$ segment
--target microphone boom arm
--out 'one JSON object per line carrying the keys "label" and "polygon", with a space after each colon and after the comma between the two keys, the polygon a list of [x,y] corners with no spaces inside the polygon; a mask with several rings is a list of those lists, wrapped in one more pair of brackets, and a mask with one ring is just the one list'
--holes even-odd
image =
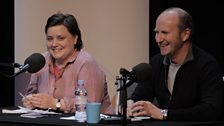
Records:
{"label": "microphone boom arm", "polygon": [[120,89],[116,90],[119,91],[120,91],[120,97],[122,101],[121,103],[122,105],[122,109],[121,107],[122,113],[122,124],[121,122],[122,126],[127,126],[127,113],[126,115],[127,111],[127,101],[126,103],[127,99],[127,88],[126,84],[127,80],[127,76],[126,75],[122,75],[120,79],[120,80],[124,82],[122,84],[124,85],[120,85]]}

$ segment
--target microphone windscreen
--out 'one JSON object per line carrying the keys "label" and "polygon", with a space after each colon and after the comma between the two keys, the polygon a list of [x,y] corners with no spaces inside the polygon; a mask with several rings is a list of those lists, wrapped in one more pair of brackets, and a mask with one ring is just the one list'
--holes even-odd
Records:
{"label": "microphone windscreen", "polygon": [[144,81],[149,80],[150,77],[152,73],[152,66],[150,64],[146,63],[141,63],[139,64],[134,67],[133,67],[132,71],[135,73],[136,77],[136,82],[139,83],[143,82]]}
{"label": "microphone windscreen", "polygon": [[45,59],[43,55],[38,53],[34,53],[28,57],[24,62],[24,65],[28,64],[29,66],[30,67],[26,70],[30,73],[34,73],[37,72],[42,68],[44,67],[45,63]]}

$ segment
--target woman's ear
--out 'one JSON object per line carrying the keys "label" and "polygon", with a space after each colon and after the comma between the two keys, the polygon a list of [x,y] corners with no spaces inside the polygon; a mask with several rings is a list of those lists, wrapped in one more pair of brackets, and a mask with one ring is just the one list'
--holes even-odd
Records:
{"label": "woman's ear", "polygon": [[78,36],[76,34],[74,37],[74,44],[75,46],[78,40]]}

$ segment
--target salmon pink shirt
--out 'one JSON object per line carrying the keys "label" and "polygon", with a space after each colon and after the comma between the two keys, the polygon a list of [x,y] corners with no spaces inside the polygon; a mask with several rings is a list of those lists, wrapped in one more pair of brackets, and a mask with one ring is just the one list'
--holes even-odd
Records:
{"label": "salmon pink shirt", "polygon": [[72,56],[68,59],[67,64],[61,68],[55,68],[53,59],[49,52],[47,52],[43,53],[44,56],[46,60],[46,64],[45,65],[41,70],[36,73],[32,74],[31,77],[30,83],[28,87],[27,94],[37,93],[41,92],[43,93],[47,93],[55,98],[59,99],[63,99],[66,96],[74,97],[74,92],[77,86],[78,79],[79,80],[84,80],[84,85],[87,91],[88,95],[88,101],[93,102],[102,102],[101,113],[110,114],[114,114],[114,110],[111,105],[111,103],[108,92],[106,78],[105,74],[91,55],[87,52],[82,49],[79,51],[74,52]]}

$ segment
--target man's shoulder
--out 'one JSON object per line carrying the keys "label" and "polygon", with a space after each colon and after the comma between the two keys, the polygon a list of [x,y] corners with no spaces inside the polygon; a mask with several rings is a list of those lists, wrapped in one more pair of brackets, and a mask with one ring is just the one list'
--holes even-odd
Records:
{"label": "man's shoulder", "polygon": [[195,46],[194,47],[193,52],[194,58],[195,60],[206,63],[206,62],[210,62],[213,61],[217,62],[216,58],[209,52],[205,50],[202,48]]}
{"label": "man's shoulder", "polygon": [[161,65],[163,65],[164,56],[161,55],[161,54],[157,54],[155,55],[150,59],[150,63],[154,69],[160,69]]}

